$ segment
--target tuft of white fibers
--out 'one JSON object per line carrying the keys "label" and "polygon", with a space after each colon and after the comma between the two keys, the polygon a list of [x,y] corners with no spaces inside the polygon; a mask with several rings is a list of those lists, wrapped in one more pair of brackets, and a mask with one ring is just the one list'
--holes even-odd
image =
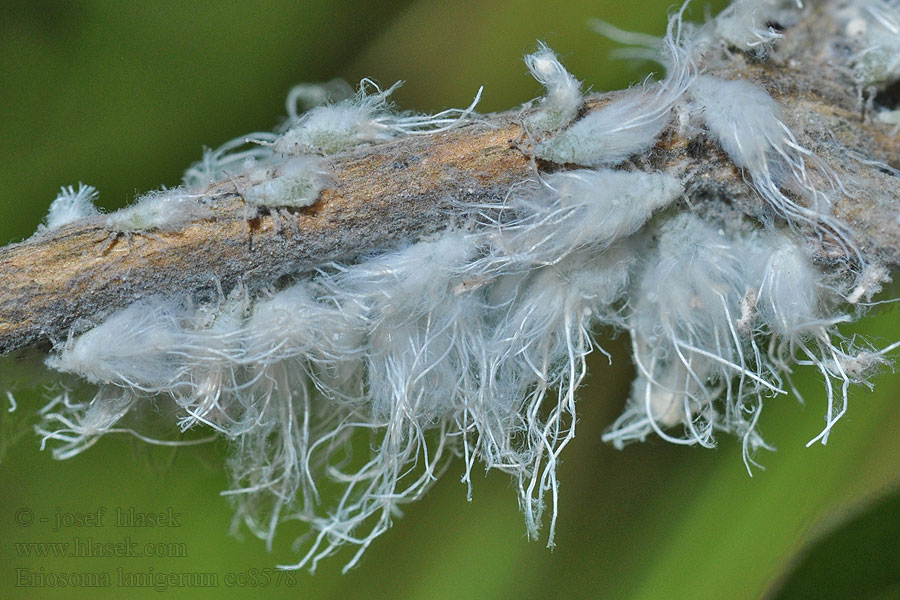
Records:
{"label": "tuft of white fibers", "polygon": [[[627,409],[604,438],[618,445],[655,433],[673,442],[712,445],[719,430],[743,436],[746,463],[764,443],[755,428],[765,398],[782,393],[792,364],[816,366],[827,378],[829,408],[821,441],[844,411],[847,385],[864,381],[886,350],[857,352],[835,331],[835,304],[847,290],[830,288],[791,234],[739,224],[719,229],[691,215],[663,211],[684,193],[682,181],[667,174],[584,169],[543,175],[512,189],[503,202],[469,205],[471,225],[349,264],[326,264],[280,288],[250,294],[240,289],[214,303],[195,305],[184,298],[149,298],[110,316],[94,328],[58,343],[47,365],[80,376],[98,387],[93,400],[74,403],[65,391],[46,406],[38,431],[61,459],[77,454],[108,432],[125,432],[158,444],[194,443],[148,435],[137,415],[148,402],[170,406],[180,431],[206,427],[230,441],[231,488],[225,493],[235,505],[235,521],[270,544],[283,520],[300,520],[310,526],[297,567],[311,568],[347,543],[359,547],[346,568],[398,517],[401,505],[420,498],[459,455],[470,498],[475,465],[508,472],[515,483],[529,536],[535,536],[549,513],[548,545],[553,545],[559,495],[557,467],[562,451],[575,434],[576,391],[586,375],[585,358],[597,345],[594,332],[601,324],[630,332],[638,375]],[[350,452],[365,440],[368,453]]]}
{"label": "tuft of white fibers", "polygon": [[758,261],[755,279],[761,283],[755,291],[755,310],[771,332],[780,337],[790,337],[814,327],[827,326],[845,319],[841,317],[829,320],[823,320],[829,300],[834,303],[834,293],[821,281],[822,275],[812,262],[804,249],[788,237],[772,234],[766,241],[766,253],[763,261]]}
{"label": "tuft of white fibers", "polygon": [[[682,9],[672,16],[662,45],[666,79],[634,89],[573,123],[582,104],[581,87],[544,45],[525,61],[548,92],[526,119],[539,159],[593,167],[537,174],[511,188],[502,200],[456,205],[460,226],[403,246],[376,250],[351,262],[330,262],[252,290],[238,287],[222,298],[198,303],[185,296],[146,298],[56,342],[46,365],[94,385],[94,397],[81,403],[65,388],[43,408],[37,431],[60,459],[74,456],[108,433],[124,432],[153,443],[174,445],[204,441],[148,434],[147,406],[172,418],[177,435],[200,428],[228,441],[235,529],[243,525],[270,545],[282,521],[307,523],[310,531],[298,541],[299,561],[284,568],[311,568],[346,544],[357,547],[345,570],[399,517],[402,506],[423,496],[456,457],[462,459],[462,480],[472,498],[473,470],[482,467],[511,474],[529,535],[535,537],[549,514],[548,546],[553,544],[559,498],[557,470],[562,451],[575,435],[577,389],[586,376],[586,356],[599,346],[594,333],[602,326],[629,332],[637,375],[624,412],[603,437],[617,446],[655,434],[674,443],[713,446],[721,431],[741,436],[748,471],[757,449],[767,447],[756,427],[764,404],[795,389],[790,376],[796,366],[815,368],[824,378],[827,405],[824,429],[812,441],[824,442],[847,407],[849,385],[863,384],[900,342],[879,350],[840,333],[843,301],[859,315],[889,275],[879,265],[848,261],[828,272],[815,263],[796,231],[806,224],[827,233],[859,258],[847,227],[829,214],[831,196],[843,190],[838,179],[783,125],[776,101],[758,86],[695,74],[693,37],[682,34]],[[287,102],[288,122],[281,135],[257,133],[225,143],[186,171],[184,188],[151,193],[106,219],[112,232],[169,230],[208,214],[198,189],[231,174],[249,207],[300,207],[312,205],[329,178],[327,154],[403,135],[443,131],[467,120],[475,106],[422,116],[393,112],[386,91],[365,79],[353,98],[328,85],[293,88]],[[780,219],[697,215],[683,197],[685,182],[669,174],[609,168],[653,147],[677,104],[704,126]],[[784,4],[741,2],[726,18],[737,19],[736,11]]]}
{"label": "tuft of white fibers", "polygon": [[133,204],[107,215],[105,222],[107,228],[113,232],[124,233],[140,232],[157,230],[166,231],[176,230],[194,220],[209,216],[212,212],[199,202],[200,195],[187,193],[183,188],[175,188],[150,192],[142,196]]}
{"label": "tuft of white fibers", "polygon": [[583,104],[583,99],[580,82],[571,75],[559,61],[556,54],[542,42],[537,52],[525,56],[525,62],[533,77],[546,88],[546,94],[541,100],[539,108],[525,117],[524,126],[529,133],[537,135],[557,130],[570,124],[576,117]]}
{"label": "tuft of white fibers", "polygon": [[[747,171],[754,188],[777,215],[796,225],[807,224],[819,231],[834,236],[846,256],[862,260],[848,226],[830,216],[831,197],[843,189],[834,171],[806,148],[802,147],[782,120],[777,102],[761,87],[743,80],[726,80],[702,74],[691,83],[690,92],[697,115],[713,138],[717,140],[736,166]],[[797,202],[793,197],[799,197],[804,203]]]}
{"label": "tuft of white fibers", "polygon": [[855,287],[847,297],[847,301],[851,304],[857,304],[864,300],[868,303],[876,293],[881,292],[883,283],[887,283],[892,281],[889,271],[881,265],[875,264],[867,264],[859,278]]}
{"label": "tuft of white fibers", "polygon": [[[536,536],[546,510],[552,514],[549,541],[552,545],[558,501],[556,467],[560,452],[574,435],[575,391],[585,375],[585,357],[595,346],[593,330],[599,323],[621,324],[625,295],[638,255],[628,238],[654,211],[681,194],[681,183],[663,174],[587,172],[555,175],[522,191],[512,216],[504,206],[473,207],[474,214],[494,214],[493,227],[445,234],[353,264],[331,264],[286,288],[252,298],[239,295],[199,308],[179,299],[151,298],[113,315],[97,327],[59,344],[48,366],[84,377],[99,387],[94,401],[77,405],[60,396],[46,408],[40,431],[46,441],[59,443],[57,455],[70,457],[109,431],[139,432],[120,423],[150,398],[173,402],[181,429],[204,425],[232,440],[232,488],[226,493],[236,504],[236,519],[270,543],[280,521],[303,520],[313,528],[298,566],[314,566],[347,542],[360,545],[348,568],[357,561],[362,550],[389,527],[401,504],[421,498],[455,454],[463,457],[469,494],[475,462],[510,473],[516,481],[529,535]],[[363,434],[369,437],[370,456],[357,459],[348,454],[350,442]],[[539,243],[524,246],[526,221]],[[336,503],[323,506],[326,489]]]}
{"label": "tuft of white fibers", "polygon": [[384,91],[376,83],[369,79],[363,79],[356,95],[352,98],[317,106],[288,122],[286,131],[273,142],[274,152],[289,155],[317,153],[331,154],[346,150],[362,144],[386,141],[400,135],[435,133],[453,128],[467,121],[481,97],[482,88],[478,92],[471,105],[465,109],[449,109],[433,115],[412,115],[393,112],[388,98],[403,82],[398,82]]}
{"label": "tuft of white fibers", "polygon": [[847,29],[853,33],[859,48],[852,58],[853,73],[857,82],[864,87],[884,88],[900,79],[900,3],[895,0],[864,0],[849,4],[843,12],[847,19]]}
{"label": "tuft of white fibers", "polygon": [[580,211],[578,218],[583,220],[580,226],[572,228],[566,242],[574,246],[585,244],[606,246],[614,241],[630,236],[648,221],[654,212],[668,205],[683,194],[683,185],[680,179],[662,172],[618,171],[608,169],[586,170],[582,169],[551,174],[544,178],[544,184],[553,192],[561,208]]}
{"label": "tuft of white fibers", "polygon": [[176,345],[176,339],[183,327],[181,322],[191,314],[175,303],[139,301],[107,318],[104,322],[75,338],[71,338],[65,342],[63,352],[48,359],[48,366],[60,371],[77,374],[92,383],[131,386],[138,389],[167,385],[178,379],[177,362],[168,352]]}
{"label": "tuft of white fibers", "polygon": [[600,168],[596,170],[583,169],[543,175],[539,188],[515,190],[504,203],[495,207],[499,214],[512,213],[516,216],[487,225],[496,232],[491,238],[492,253],[472,267],[487,272],[513,264],[550,265],[558,262],[579,248],[589,247],[599,253],[616,241],[631,235],[647,222],[654,212],[670,204],[682,194],[683,186],[680,180],[668,174],[621,171]]}
{"label": "tuft of white fibers", "polygon": [[[633,358],[639,374],[626,410],[604,437],[619,446],[630,440],[642,439],[653,432],[671,442],[713,446],[716,428],[748,435],[747,441],[753,449],[761,444],[747,421],[748,401],[756,403],[763,391],[782,393],[778,380],[769,381],[765,367],[758,368],[747,360],[755,356],[740,340],[736,322],[741,313],[741,300],[754,285],[748,271],[748,258],[753,255],[741,240],[732,238],[696,217],[682,213],[660,226],[658,246],[647,260],[630,295],[630,310],[625,319],[632,338]],[[670,434],[663,430],[678,424],[684,427],[684,435]],[[723,393],[724,412],[717,405],[717,400]],[[738,386],[730,385],[737,376]]]}
{"label": "tuft of white fibers", "polygon": [[697,43],[702,51],[707,46],[715,44],[728,48],[734,48],[764,58],[775,42],[784,37],[770,23],[787,24],[797,8],[802,8],[802,3],[791,0],[734,0],[731,4],[697,32]]}
{"label": "tuft of white fibers", "polygon": [[201,160],[191,165],[185,172],[183,176],[184,185],[190,190],[199,190],[226,177],[236,175],[259,164],[268,164],[273,155],[272,144],[279,138],[278,134],[267,132],[257,132],[230,140],[215,150],[205,149]]}
{"label": "tuft of white fibers", "polygon": [[633,357],[638,373],[626,410],[603,437],[618,446],[654,433],[673,443],[713,446],[718,430],[742,436],[748,470],[755,450],[765,446],[755,427],[766,396],[787,394],[783,384],[800,397],[790,380],[792,365],[813,366],[824,376],[827,404],[825,429],[810,442],[827,441],[830,430],[846,410],[849,384],[867,384],[867,378],[889,348],[877,352],[857,348],[841,336],[835,326],[851,319],[835,310],[841,294],[826,282],[804,248],[789,233],[729,227],[718,228],[690,214],[679,214],[659,226],[657,249],[646,257],[635,287],[628,292],[630,310],[623,318],[632,338]]}
{"label": "tuft of white fibers", "polygon": [[342,79],[334,79],[325,83],[319,84],[306,83],[298,84],[290,89],[286,99],[286,108],[289,121],[296,122],[304,112],[318,106],[343,101],[353,96],[354,92],[350,85]]}
{"label": "tuft of white fibers", "polygon": [[59,194],[51,204],[43,224],[38,227],[39,232],[57,229],[82,218],[100,214],[93,202],[98,198],[98,192],[94,187],[79,183],[77,191],[71,186],[62,187]]}
{"label": "tuft of white fibers", "polygon": [[300,208],[314,204],[328,180],[328,172],[321,158],[310,156],[300,156],[291,158],[269,169],[263,169],[247,174],[253,185],[241,194],[247,205],[255,206]]}
{"label": "tuft of white fibers", "polygon": [[687,8],[686,3],[669,21],[666,35],[663,40],[663,56],[660,60],[666,65],[667,75],[660,83],[631,89],[602,107],[591,111],[566,129],[535,144],[533,152],[539,158],[559,164],[574,164],[593,167],[618,165],[633,155],[646,151],[654,145],[668,123],[671,111],[687,89],[695,76],[695,67],[687,41],[682,35],[682,13]]}
{"label": "tuft of white fibers", "polygon": [[[389,95],[403,83],[399,81],[385,91],[370,79],[363,79],[356,94],[342,81],[336,80],[323,84],[299,84],[289,91],[286,102],[288,118],[280,133],[256,132],[232,139],[214,150],[205,149],[201,160],[191,165],[182,178],[188,190],[199,190],[226,177],[256,173],[278,168],[286,156],[304,156],[312,154],[333,154],[366,143],[385,141],[404,135],[436,133],[454,128],[469,121],[480,98],[483,88],[479,90],[471,105],[465,109],[449,109],[433,115],[419,115],[395,112],[389,100]],[[279,183],[280,190],[261,190],[259,195],[295,196]]]}
{"label": "tuft of white fibers", "polygon": [[[614,246],[599,256],[587,250],[574,252],[558,263],[517,275],[504,275],[487,291],[491,305],[508,306],[498,322],[481,359],[487,383],[478,389],[465,423],[482,435],[473,450],[469,450],[469,438],[465,439],[466,474],[463,480],[471,486],[470,475],[474,460],[479,457],[486,465],[510,472],[517,479],[521,508],[525,514],[527,530],[532,538],[538,534],[545,508],[543,498],[548,491],[552,498],[548,546],[553,546],[558,502],[557,464],[562,451],[575,434],[576,411],[575,393],[587,373],[585,359],[597,344],[593,332],[598,324],[619,324],[619,312],[636,260],[634,248],[623,244]],[[516,439],[524,435],[524,443]]]}
{"label": "tuft of white fibers", "polygon": [[[781,121],[781,112],[775,100],[761,87],[743,80],[726,80],[707,75],[700,75],[692,82],[690,93],[700,112],[699,117],[711,133],[738,167],[759,171],[771,171],[768,162],[784,143],[785,129]],[[770,176],[777,177],[780,183],[785,174],[780,171]]]}

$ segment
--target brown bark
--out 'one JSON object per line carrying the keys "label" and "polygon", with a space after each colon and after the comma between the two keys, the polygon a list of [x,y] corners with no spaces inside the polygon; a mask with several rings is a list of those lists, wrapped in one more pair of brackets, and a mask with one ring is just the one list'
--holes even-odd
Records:
{"label": "brown bark", "polygon": [[[218,182],[202,192],[213,214],[177,230],[114,236],[104,226],[104,217],[92,217],[0,249],[0,354],[57,340],[144,296],[185,294],[201,300],[241,284],[252,290],[333,260],[351,261],[362,255],[407,243],[445,228],[459,226],[464,203],[502,200],[512,185],[533,177],[537,169],[557,168],[531,160],[516,111],[490,116],[448,132],[414,137],[361,148],[333,157],[334,180],[313,206],[289,213],[261,214],[249,220],[239,191],[249,185],[239,178]],[[900,178],[879,163],[900,169],[900,138],[865,111],[856,87],[846,70],[833,66],[829,51],[840,31],[826,16],[814,12],[809,20],[788,30],[776,53],[764,62],[738,52],[726,52],[702,66],[705,73],[757,82],[779,101],[787,124],[802,143],[832,167],[850,191],[833,205],[834,216],[850,225],[865,256],[891,268],[900,265],[900,224],[896,202],[900,192]],[[624,168],[662,170],[684,177],[689,198],[684,208],[726,208],[757,216],[766,209],[717,145],[701,135],[690,140],[678,134],[673,123],[650,154],[633,158]],[[590,99],[587,111],[601,105],[615,93]],[[829,259],[827,239],[818,257]]]}

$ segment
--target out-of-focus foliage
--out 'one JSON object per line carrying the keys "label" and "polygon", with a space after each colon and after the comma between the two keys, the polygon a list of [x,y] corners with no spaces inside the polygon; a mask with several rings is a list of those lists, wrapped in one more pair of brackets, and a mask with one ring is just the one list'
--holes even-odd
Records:
{"label": "out-of-focus foliage", "polygon": [[900,598],[900,517],[900,492],[895,492],[863,508],[858,515],[823,535],[806,551],[801,552],[796,558],[796,565],[787,571],[782,587],[775,586],[777,593],[771,597],[776,600],[788,600],[798,598],[815,598],[819,600],[834,600],[850,598],[880,600]]}
{"label": "out-of-focus foliage", "polygon": [[[0,411],[0,588],[3,598],[162,597],[153,587],[123,588],[130,575],[215,573],[216,586],[166,583],[164,595],[181,598],[533,598],[752,598],[776,583],[799,594],[838,572],[844,580],[870,577],[873,553],[895,551],[900,512],[894,499],[829,539],[828,528],[853,517],[860,501],[893,492],[900,480],[900,411],[896,411],[897,376],[880,376],[874,393],[855,391],[848,415],[836,426],[827,447],[803,447],[823,426],[822,387],[815,374],[797,377],[808,406],[781,397],[767,404],[760,430],[779,451],[758,457],[768,469],[747,477],[737,442],[724,438],[716,451],[670,446],[658,440],[616,451],[600,443],[600,434],[622,408],[632,374],[622,338],[609,341],[613,365],[596,356],[580,402],[579,436],[566,450],[561,470],[561,512],[554,552],[524,538],[524,525],[507,478],[498,472],[476,481],[470,505],[453,469],[370,549],[360,566],[342,577],[338,571],[350,554],[339,554],[313,576],[303,571],[280,577],[264,569],[295,560],[289,542],[298,531],[284,530],[271,555],[256,538],[228,536],[230,509],[223,497],[225,445],[181,449],[151,448],[127,438],[107,439],[65,464],[53,461],[30,432],[19,435],[46,394],[39,388],[18,395],[17,412]],[[481,111],[509,108],[541,93],[520,59],[541,38],[556,50],[572,72],[596,90],[617,88],[641,79],[651,65],[610,62],[606,54],[614,46],[587,29],[586,20],[597,16],[626,29],[662,33],[669,1],[621,3],[455,2],[266,2],[122,3],[94,0],[64,3],[17,0],[0,6],[0,243],[30,236],[60,186],[82,181],[99,187],[103,207],[116,208],[140,191],[178,183],[181,170],[200,155],[202,145],[214,146],[239,134],[277,126],[286,90],[295,82],[371,76],[385,84],[407,79],[395,99],[404,107],[425,110],[467,105],[480,84],[487,86]],[[117,544],[163,543],[171,557],[57,556],[36,557],[30,543]],[[159,512],[179,513],[178,527],[114,527],[116,511]],[[895,309],[890,307],[857,328],[886,343],[900,336]],[[108,573],[110,587],[72,588],[46,584],[51,573]],[[33,383],[36,373],[5,360],[0,377]],[[795,554],[816,538],[826,540],[793,572]],[[894,550],[886,542],[871,547],[868,532],[893,533]],[[83,524],[102,507],[106,513],[99,527]],[[41,574],[45,585],[29,585]],[[692,16],[703,18],[699,3]]]}

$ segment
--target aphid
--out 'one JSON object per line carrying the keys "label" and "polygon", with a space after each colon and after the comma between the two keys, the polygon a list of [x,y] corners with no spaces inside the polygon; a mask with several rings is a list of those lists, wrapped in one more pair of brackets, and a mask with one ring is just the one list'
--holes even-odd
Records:
{"label": "aphid", "polygon": [[764,56],[773,44],[784,37],[768,23],[777,22],[777,5],[781,0],[736,0],[718,16],[712,25],[713,35],[722,45],[753,53],[759,56]]}
{"label": "aphid", "polygon": [[203,218],[211,214],[210,210],[198,202],[199,195],[189,194],[180,188],[147,193],[133,204],[107,215],[105,223],[107,228],[115,234],[122,234],[177,230],[185,224],[197,219]]}
{"label": "aphid", "polygon": [[479,89],[471,105],[465,109],[449,109],[433,115],[412,115],[398,114],[392,111],[388,98],[403,82],[399,81],[384,91],[371,79],[362,79],[356,96],[335,103],[317,106],[290,122],[290,127],[271,144],[275,152],[286,155],[295,155],[319,153],[331,154],[349,149],[362,144],[389,140],[401,135],[430,134],[448,130],[466,121],[472,113],[480,98],[483,88]]}
{"label": "aphid", "polygon": [[327,172],[321,159],[317,157],[302,156],[292,158],[271,168],[252,172],[249,177],[254,182],[251,187],[241,194],[247,204],[254,207],[287,208],[300,208],[312,205],[317,199],[328,180]]}
{"label": "aphid", "polygon": [[581,83],[570,74],[559,61],[555,53],[541,42],[537,52],[525,56],[525,62],[534,78],[548,90],[536,110],[525,117],[524,124],[527,131],[535,135],[555,131],[570,124],[575,118],[583,103]]}
{"label": "aphid", "polygon": [[271,145],[278,138],[277,134],[269,132],[257,132],[233,139],[214,150],[206,149],[201,160],[191,165],[184,173],[183,180],[186,187],[191,190],[200,190],[212,183],[220,180],[225,176],[234,175],[246,169],[247,164],[264,163],[271,158],[273,153]]}
{"label": "aphid", "polygon": [[212,211],[198,201],[199,195],[190,195],[182,187],[151,192],[142,196],[134,203],[107,215],[104,224],[109,232],[103,252],[108,251],[117,240],[123,237],[127,240],[131,240],[132,236],[139,235],[147,237],[156,237],[156,233],[176,231],[196,220],[211,217]]}
{"label": "aphid", "polygon": [[79,183],[77,191],[71,186],[61,188],[60,193],[51,204],[43,224],[38,226],[38,232],[54,230],[82,218],[100,214],[93,202],[98,198],[98,191],[93,187]]}
{"label": "aphid", "polygon": [[681,17],[686,5],[669,22],[667,33],[663,41],[664,58],[667,71],[665,79],[657,85],[649,85],[629,90],[601,108],[592,111],[567,128],[535,144],[533,153],[539,158],[561,164],[569,163],[592,167],[618,165],[629,157],[651,148],[668,123],[671,110],[689,87],[695,75],[695,64],[683,37]]}
{"label": "aphid", "polygon": [[294,123],[298,121],[303,113],[315,107],[327,104],[341,102],[355,95],[353,90],[343,79],[334,79],[326,83],[320,84],[302,83],[294,86],[288,93],[286,100],[286,108],[288,116],[288,123]]}
{"label": "aphid", "polygon": [[[862,258],[851,233],[845,224],[831,217],[831,195],[842,190],[842,185],[834,171],[798,142],[791,130],[784,124],[777,102],[761,87],[741,80],[731,81],[701,74],[690,86],[690,92],[699,117],[735,164],[748,172],[754,188],[778,215],[795,224],[806,223],[836,239],[844,255],[861,263]],[[799,203],[783,190],[791,189],[805,200],[805,204]]]}
{"label": "aphid", "polygon": [[[648,221],[653,213],[675,200],[684,190],[679,179],[663,173],[628,172],[601,168],[595,170],[581,169],[550,174],[542,178],[540,187],[532,193],[529,189],[513,195],[504,204],[515,209],[520,216],[517,220],[502,223],[492,244],[496,247],[495,253],[505,256],[504,260],[537,265],[553,264],[562,260],[573,251],[586,247],[599,251],[632,234]],[[495,261],[494,269],[501,264],[497,257],[490,256],[486,261]]]}
{"label": "aphid", "polygon": [[[532,538],[550,514],[549,545],[555,540],[560,454],[575,435],[577,387],[583,382],[600,325],[629,334],[636,375],[625,410],[603,437],[617,446],[654,435],[674,443],[712,446],[723,431],[740,437],[748,471],[755,451],[766,446],[756,428],[765,401],[795,391],[790,375],[799,365],[813,368],[825,379],[825,427],[814,441],[824,442],[847,408],[849,384],[861,384],[900,342],[880,350],[841,335],[837,325],[857,317],[888,277],[884,269],[861,261],[848,226],[831,216],[830,201],[844,190],[833,172],[784,125],[778,103],[760,86],[696,74],[703,51],[727,45],[758,54],[780,37],[762,17],[787,9],[785,0],[740,1],[713,24],[682,30],[682,10],[672,16],[664,40],[632,37],[645,47],[661,47],[666,79],[630,90],[579,120],[581,85],[544,45],[525,61],[548,92],[522,121],[534,138],[534,156],[561,164],[512,185],[504,197],[453,206],[460,226],[356,256],[321,263],[198,306],[185,297],[146,297],[56,344],[46,365],[97,385],[92,401],[76,402],[64,391],[44,408],[38,431],[60,457],[73,456],[110,431],[144,435],[126,422],[150,399],[173,403],[179,430],[206,425],[231,440],[231,489],[237,519],[270,544],[279,523],[290,518],[310,525],[304,553],[293,567],[313,567],[345,542],[359,546],[347,569],[391,523],[402,504],[420,498],[454,457],[460,457],[469,495],[476,465],[510,473]],[[353,98],[315,86],[293,88],[287,101],[288,122],[282,132],[237,138],[209,152],[185,174],[186,189],[156,191],[104,219],[112,236],[173,230],[208,214],[199,189],[228,175],[244,202],[245,215],[269,212],[277,229],[283,218],[303,219],[330,181],[328,154],[406,135],[441,132],[468,120],[475,105],[427,116],[394,112],[387,91],[365,79]],[[698,206],[678,202],[697,181],[685,178],[680,165],[665,172],[641,171],[675,110],[685,121],[677,132],[686,139],[705,128],[773,213],[760,220],[728,208],[727,197]],[[839,244],[848,258],[838,266],[816,264],[798,231],[805,225]],[[358,433],[366,434],[365,455],[347,455]],[[610,168],[637,154],[642,158],[618,170]]]}

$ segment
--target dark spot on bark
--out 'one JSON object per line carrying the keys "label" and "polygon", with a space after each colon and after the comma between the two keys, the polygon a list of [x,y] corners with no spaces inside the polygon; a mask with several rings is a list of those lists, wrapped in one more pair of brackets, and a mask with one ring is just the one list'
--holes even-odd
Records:
{"label": "dark spot on bark", "polygon": [[701,135],[694,138],[687,144],[686,151],[689,156],[694,159],[700,159],[705,158],[708,154],[706,146],[706,137]]}

